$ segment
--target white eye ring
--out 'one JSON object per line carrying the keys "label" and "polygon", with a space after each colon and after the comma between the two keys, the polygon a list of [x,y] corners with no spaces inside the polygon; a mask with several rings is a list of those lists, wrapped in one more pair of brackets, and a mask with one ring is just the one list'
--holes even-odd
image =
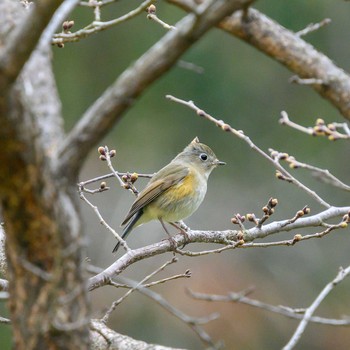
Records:
{"label": "white eye ring", "polygon": [[202,161],[206,161],[208,159],[208,155],[205,153],[201,153],[199,156]]}

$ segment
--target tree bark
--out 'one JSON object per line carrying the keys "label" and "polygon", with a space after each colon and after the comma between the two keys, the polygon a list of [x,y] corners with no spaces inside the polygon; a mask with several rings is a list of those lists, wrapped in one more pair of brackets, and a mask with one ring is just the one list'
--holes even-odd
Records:
{"label": "tree bark", "polygon": [[[88,324],[89,311],[85,283],[85,272],[82,244],[82,234],[74,178],[68,178],[56,170],[56,151],[63,138],[62,120],[59,99],[57,93],[50,60],[51,52],[47,49],[34,51],[14,85],[2,95],[0,107],[0,162],[2,170],[0,176],[1,207],[6,234],[6,247],[10,298],[9,305],[13,330],[14,348],[19,349],[87,349],[89,341]],[[17,2],[6,1],[6,5],[1,6],[6,18],[12,18],[12,25],[18,25],[27,14]],[[2,42],[6,41],[8,34],[14,28],[2,26],[0,33]]]}

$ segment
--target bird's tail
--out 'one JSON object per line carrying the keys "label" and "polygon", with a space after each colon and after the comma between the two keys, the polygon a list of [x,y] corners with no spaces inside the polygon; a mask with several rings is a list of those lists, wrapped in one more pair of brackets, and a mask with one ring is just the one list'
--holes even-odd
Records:
{"label": "bird's tail", "polygon": [[[125,240],[126,238],[132,230],[134,226],[143,213],[142,209],[141,211],[140,209],[129,222],[125,228],[124,229],[121,238]],[[118,242],[114,248],[112,252],[113,253],[117,252],[118,249],[120,245],[120,242]]]}

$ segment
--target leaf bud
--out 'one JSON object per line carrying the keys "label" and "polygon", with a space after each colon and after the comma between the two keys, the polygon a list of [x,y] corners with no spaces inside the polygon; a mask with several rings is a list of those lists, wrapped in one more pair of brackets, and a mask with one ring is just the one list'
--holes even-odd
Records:
{"label": "leaf bud", "polygon": [[328,138],[330,141],[334,141],[338,140],[338,137],[336,135],[332,134],[328,136]]}
{"label": "leaf bud", "polygon": [[293,239],[294,242],[297,242],[301,240],[302,239],[302,235],[300,234],[296,234]]}
{"label": "leaf bud", "polygon": [[224,123],[221,127],[222,129],[223,130],[227,132],[231,131],[231,129],[230,125]]}
{"label": "leaf bud", "polygon": [[278,202],[278,199],[276,198],[272,198],[269,202],[271,206],[272,207],[273,207],[277,206]]}
{"label": "leaf bud", "polygon": [[297,211],[296,215],[299,217],[305,216],[303,215],[305,214],[303,210],[299,210],[300,211]]}
{"label": "leaf bud", "polygon": [[147,9],[148,14],[155,14],[156,12],[156,6],[153,4],[151,4]]}
{"label": "leaf bud", "polygon": [[308,214],[312,211],[311,210],[310,208],[306,206],[303,210],[304,214]]}
{"label": "leaf bud", "polygon": [[313,131],[314,131],[316,135],[324,135],[324,131],[322,126],[315,126],[314,128],[313,126]]}
{"label": "leaf bud", "polygon": [[138,178],[138,174],[134,172],[132,175],[131,173],[130,180],[133,184]]}
{"label": "leaf bud", "polygon": [[278,156],[278,152],[274,150],[275,151],[272,151],[270,155],[271,155],[272,158],[276,158]]}
{"label": "leaf bud", "polygon": [[100,155],[105,155],[105,148],[101,146],[99,147],[98,148],[98,153],[102,154]]}
{"label": "leaf bud", "polygon": [[238,224],[238,221],[236,217],[232,217],[231,219],[231,223],[234,224]]}
{"label": "leaf bud", "polygon": [[281,152],[280,157],[281,160],[285,160],[289,157],[288,153],[282,153]]}
{"label": "leaf bud", "polygon": [[247,213],[249,214],[246,214],[246,219],[251,222],[254,222],[255,218],[255,215],[251,213]]}
{"label": "leaf bud", "polygon": [[276,177],[281,180],[285,180],[285,178],[283,174],[279,171],[277,170],[275,174]]}

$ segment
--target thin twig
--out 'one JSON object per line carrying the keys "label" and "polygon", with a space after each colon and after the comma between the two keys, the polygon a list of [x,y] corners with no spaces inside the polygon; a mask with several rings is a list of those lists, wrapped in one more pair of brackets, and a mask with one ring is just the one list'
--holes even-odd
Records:
{"label": "thin twig", "polygon": [[284,111],[281,112],[281,117],[279,121],[281,125],[287,125],[297,130],[313,136],[314,135],[314,131],[312,127],[304,127],[300,125],[295,123],[289,119],[288,114]]}
{"label": "thin twig", "polygon": [[118,241],[127,252],[131,250],[130,249],[127,244],[125,240],[123,240],[119,234],[104,220],[97,206],[94,205],[84,196],[83,191],[84,191],[83,186],[78,186],[79,191],[79,195],[81,199],[91,207],[99,219],[99,222],[110,232],[115,236]]}
{"label": "thin twig", "polygon": [[78,4],[79,0],[67,0],[62,3],[53,16],[49,24],[41,36],[39,43],[39,47],[42,49],[48,48],[54,34],[57,29]]}
{"label": "thin twig", "polygon": [[[143,288],[148,288],[174,280],[182,278],[189,278],[191,277],[191,273],[190,270],[186,270],[185,273],[181,274],[174,275],[163,279],[148,283],[141,286]],[[110,279],[109,284],[117,288],[125,288],[129,289],[133,287],[132,286],[127,284],[123,284],[117,283],[111,280]]]}
{"label": "thin twig", "polygon": [[[114,172],[112,173],[111,173],[100,176],[84,181],[80,182],[79,185],[84,187],[85,186],[92,183],[101,181],[102,180],[106,180],[104,179],[115,177],[115,173]],[[138,177],[149,178],[151,178],[155,175],[153,174],[143,174],[137,173]],[[130,173],[128,172],[116,172],[119,176],[119,177],[123,177],[121,176],[126,175]]]}
{"label": "thin twig", "polygon": [[295,33],[295,35],[297,35],[299,37],[306,35],[319,29],[331,23],[331,19],[330,18],[326,18],[321,21],[317,23],[314,24],[314,23],[309,24],[306,28]]}
{"label": "thin twig", "polygon": [[[284,111],[281,112],[281,117],[279,121],[281,125],[286,125],[293,128],[297,130],[313,136],[326,136],[329,140],[333,141],[341,139],[350,139],[350,131],[349,126],[345,123],[330,123],[326,125],[323,119],[319,118],[316,121],[315,126],[311,127],[304,127],[291,121],[288,116],[288,114]],[[344,133],[339,132],[337,129],[342,129]]]}
{"label": "thin twig", "polygon": [[312,317],[313,314],[330,292],[350,274],[350,265],[345,269],[341,268],[334,280],[327,284],[325,287],[314,301],[306,310],[300,323],[295,332],[287,344],[283,348],[283,350],[289,350],[293,349],[300,339]]}
{"label": "thin twig", "polygon": [[172,260],[168,261],[150,274],[148,275],[135,285],[126,293],[120,298],[118,300],[113,302],[111,306],[107,311],[101,321],[106,324],[111,314],[121,302],[125,300],[131,293],[140,287],[147,281],[171,264],[172,264],[178,261],[177,258],[173,258]]}
{"label": "thin twig", "polygon": [[[202,341],[214,348],[216,347],[214,343],[209,334],[204,331],[200,326],[218,318],[220,314],[214,313],[204,317],[193,317],[189,316],[173,306],[161,295],[148,288],[145,288],[146,285],[137,285],[140,284],[128,278],[122,276],[118,276],[116,280],[121,282],[134,288],[140,293],[145,295],[160,305],[164,309],[172,315],[183,322],[195,332],[199,337]],[[101,273],[103,270],[100,268],[90,265],[88,266],[89,272],[96,273]]]}
{"label": "thin twig", "polygon": [[168,24],[160,19],[158,17],[155,13],[149,13],[147,16],[148,19],[152,20],[157,23],[161,25],[164,29],[169,30],[176,30],[176,27]]}
{"label": "thin twig", "polygon": [[[68,42],[74,42],[78,41],[83,38],[87,37],[100,31],[105,30],[111,27],[118,25],[131,19],[143,12],[151,4],[156,0],[147,0],[142,3],[135,9],[124,15],[116,19],[104,22],[99,21],[95,21],[90,24],[84,28],[72,33],[58,33],[54,35],[52,40],[52,44],[60,44]],[[93,4],[88,6],[97,8],[95,7],[97,6]],[[103,6],[98,3],[97,1],[98,6]]]}
{"label": "thin twig", "polygon": [[[296,160],[294,156],[288,156],[284,160],[289,164],[290,169],[297,169],[302,168],[311,171],[313,176],[320,181],[346,191],[350,191],[350,186],[345,184],[337,178],[326,169],[322,169],[315,166],[300,162]],[[269,149],[271,155],[278,155],[282,153]]]}
{"label": "thin twig", "polygon": [[79,4],[79,6],[86,7],[95,7],[97,4],[100,8],[101,7],[108,5],[109,5],[118,1],[119,0],[102,0],[98,1],[93,1],[95,2],[89,1],[81,1]]}
{"label": "thin twig", "polygon": [[204,72],[204,68],[194,63],[182,60],[179,60],[177,63],[177,65],[178,67],[192,71],[198,74],[203,74]]}
{"label": "thin twig", "polygon": [[84,159],[94,145],[109,132],[116,121],[121,119],[126,111],[141,94],[164,73],[170,69],[187,50],[220,20],[233,12],[250,4],[252,0],[217,0],[213,2],[206,1],[198,6],[198,11],[197,15],[191,14],[186,16],[175,25],[182,30],[168,31],[162,38],[123,72],[87,110],[61,143],[57,152],[57,172],[63,171],[68,177],[78,175]]}
{"label": "thin twig", "polygon": [[8,281],[4,279],[0,279],[0,291],[8,291],[9,289],[9,283]]}
{"label": "thin twig", "polygon": [[0,324],[11,324],[11,320],[3,317],[0,317]]}
{"label": "thin twig", "polygon": [[296,179],[287,171],[274,159],[254,144],[249,137],[244,134],[243,131],[239,131],[235,129],[228,124],[224,122],[213,117],[195,105],[193,101],[185,101],[181,99],[175,97],[171,95],[167,95],[166,98],[172,101],[186,106],[190,108],[195,111],[198,116],[203,117],[208,120],[212,122],[223,130],[229,132],[233,134],[247,143],[251,148],[273,164],[275,168],[279,171],[292,183],[303,190],[309,195],[316,201],[323,206],[327,208],[332,206],[325,201],[314,191],[313,191]]}
{"label": "thin twig", "polygon": [[[199,300],[203,300],[213,302],[229,302],[245,304],[250,306],[285,316],[290,318],[297,319],[303,319],[305,310],[301,315],[300,309],[292,309],[292,308],[279,305],[279,306],[272,305],[258,300],[247,297],[247,294],[251,292],[252,288],[251,288],[241,292],[230,292],[226,295],[215,295],[211,294],[199,293],[188,290],[188,293],[194,298]],[[315,316],[310,317],[310,322],[334,326],[350,326],[350,318],[338,319],[333,319]]]}
{"label": "thin twig", "polygon": [[301,85],[322,85],[326,83],[323,80],[315,78],[301,78],[295,75],[289,79],[290,84],[291,83],[295,83]]}

